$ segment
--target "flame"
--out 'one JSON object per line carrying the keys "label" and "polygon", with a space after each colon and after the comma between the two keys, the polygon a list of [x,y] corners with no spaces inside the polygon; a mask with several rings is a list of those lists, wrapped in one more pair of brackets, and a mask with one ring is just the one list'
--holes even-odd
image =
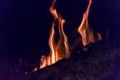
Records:
{"label": "flame", "polygon": [[58,24],[58,28],[60,37],[57,43],[56,44],[54,38],[55,32],[54,28],[55,24],[53,21],[53,25],[51,31],[49,42],[49,44],[51,52],[50,55],[51,53],[51,57],[52,59],[51,64],[52,64],[59,60],[63,58],[68,58],[70,56],[69,51],[68,40],[66,34],[65,35],[63,27],[65,23],[65,21],[58,13],[55,7],[56,0],[53,0],[53,2],[50,8],[50,11],[54,18],[55,22],[59,23]]}
{"label": "flame", "polygon": [[[68,39],[65,33],[63,28],[65,23],[65,21],[58,13],[55,7],[56,0],[53,0],[53,2],[50,8],[50,11],[54,19],[50,32],[50,34],[49,41],[48,41],[50,49],[50,53],[47,59],[43,61],[43,64],[39,67],[42,68],[46,67],[46,65],[50,65],[56,62],[61,59],[65,58],[69,58],[70,56],[69,50]],[[55,23],[59,24],[57,25],[58,27],[59,34],[60,36],[58,41],[56,43],[55,38],[55,31],[54,26],[55,28]]]}
{"label": "flame", "polygon": [[[67,37],[65,33],[64,32],[63,26],[65,22],[64,18],[62,21],[61,19],[61,34],[63,34],[63,37],[65,49],[65,54],[66,52],[65,56],[66,58],[70,57],[69,46]],[[62,38],[61,37],[61,39],[62,39]]]}
{"label": "flame", "polygon": [[[88,17],[89,15],[90,9],[92,2],[92,0],[89,0],[89,2],[86,10],[83,15],[82,21],[79,27],[78,26],[78,31],[82,38],[82,42],[84,46],[85,46],[90,43],[92,42],[93,44],[95,42],[95,38],[92,30],[89,25],[88,21]],[[97,40],[102,40],[102,38],[100,34],[98,32],[97,34]]]}
{"label": "flame", "polygon": [[98,40],[102,40],[102,38],[99,32],[98,34],[97,32]]}
{"label": "flame", "polygon": [[49,52],[53,54],[50,55],[52,58],[53,59],[49,61],[52,61],[48,64],[50,65],[50,63],[55,63],[57,55],[56,57],[55,52],[54,44],[55,46],[54,39],[55,32],[54,27],[55,25],[54,22],[51,28],[50,36],[49,40],[49,44],[51,52]]}
{"label": "flame", "polygon": [[39,68],[41,68],[39,69],[43,68],[47,66],[47,58],[44,56],[43,55],[40,59],[40,63],[41,61],[40,65],[41,64]]}
{"label": "flame", "polygon": [[94,38],[92,29],[89,27],[88,21],[88,17],[91,5],[92,1],[93,0],[89,0],[89,2],[86,10],[84,14],[83,15],[82,21],[79,27],[78,26],[78,31],[82,38],[82,42],[84,46],[85,46],[91,42],[94,42]]}
{"label": "flame", "polygon": [[[50,48],[50,52],[48,57],[42,56],[45,58],[41,58],[41,62],[40,69],[46,67],[48,65],[50,65],[56,62],[61,59],[65,58],[69,58],[70,56],[68,41],[68,39],[65,33],[63,28],[65,23],[65,19],[60,16],[60,13],[59,15],[55,7],[56,0],[53,0],[52,5],[50,7],[50,12],[52,15],[54,19],[50,32],[49,40],[48,43]],[[82,21],[79,27],[78,26],[78,31],[82,38],[82,42],[84,46],[85,46],[90,43],[93,42],[95,42],[94,35],[92,30],[89,26],[88,22],[88,18],[90,10],[91,4],[92,4],[92,0],[89,0],[89,2],[86,10],[83,15]],[[60,36],[58,41],[55,40],[55,29],[53,29],[57,26],[55,26],[57,23],[59,34]],[[101,40],[102,38],[100,34],[98,33],[97,32],[98,39],[96,40]]]}
{"label": "flame", "polygon": [[36,66],[33,71],[34,72],[38,70],[38,68]]}

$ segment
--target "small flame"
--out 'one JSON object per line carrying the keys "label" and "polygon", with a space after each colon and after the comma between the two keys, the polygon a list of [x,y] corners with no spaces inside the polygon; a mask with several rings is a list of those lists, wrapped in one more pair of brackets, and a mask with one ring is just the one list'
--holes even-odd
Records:
{"label": "small flame", "polygon": [[33,71],[34,72],[36,72],[38,69],[36,66]]}
{"label": "small flame", "polygon": [[44,56],[43,55],[40,59],[41,64],[39,68],[41,69],[47,66],[47,61],[48,61],[46,57]]}
{"label": "small flame", "polygon": [[97,32],[98,40],[102,40],[102,38],[99,32],[98,34]]}

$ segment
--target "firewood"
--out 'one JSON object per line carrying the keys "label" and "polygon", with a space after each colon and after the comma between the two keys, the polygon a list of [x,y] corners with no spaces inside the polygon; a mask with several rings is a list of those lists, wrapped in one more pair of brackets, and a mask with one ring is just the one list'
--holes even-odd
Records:
{"label": "firewood", "polygon": [[92,43],[83,48],[81,52],[79,53],[72,53],[73,55],[68,59],[64,59],[52,65],[45,68],[32,73],[25,76],[26,77],[22,80],[118,80],[120,79],[119,75],[120,76],[120,43],[112,40],[108,40],[110,41],[101,41],[94,43]]}

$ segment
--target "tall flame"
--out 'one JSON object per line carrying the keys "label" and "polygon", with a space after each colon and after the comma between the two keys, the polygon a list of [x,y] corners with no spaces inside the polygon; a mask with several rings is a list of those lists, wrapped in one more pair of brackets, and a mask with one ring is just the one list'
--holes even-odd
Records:
{"label": "tall flame", "polygon": [[52,61],[51,59],[49,64],[50,66],[50,63],[55,63],[57,55],[56,57],[55,53],[54,49],[55,51],[54,47],[55,43],[54,45],[54,39],[55,33],[54,28],[55,24],[53,22],[51,29],[49,41],[49,44],[51,52],[49,52],[53,54],[49,55],[52,57]]}
{"label": "tall flame", "polygon": [[[50,11],[54,19],[53,23],[50,31],[50,37],[49,37],[49,40],[48,43],[49,43],[49,47],[50,47],[50,55],[48,56],[48,61],[45,60],[45,62],[43,62],[44,65],[41,65],[41,67],[40,68],[44,68],[46,65],[50,65],[58,61],[59,60],[64,58],[67,58],[70,57],[70,53],[69,53],[68,39],[65,33],[63,27],[65,23],[65,20],[58,13],[55,7],[56,0],[53,0],[51,7],[50,7]],[[57,42],[55,41],[55,30],[54,27],[55,27],[55,23],[59,24],[57,26],[58,26],[59,35],[60,35],[59,40]],[[46,63],[46,65],[44,63]],[[46,63],[47,62],[47,63]]]}
{"label": "tall flame", "polygon": [[[92,2],[92,0],[89,0],[89,2],[86,10],[83,15],[82,21],[79,27],[78,26],[78,31],[82,38],[82,42],[84,46],[85,46],[90,43],[93,42],[91,43],[95,42],[95,40],[93,32],[89,25],[88,21],[88,17],[89,15],[90,9]],[[100,34],[98,32],[97,34],[97,40],[101,40],[102,38]]]}
{"label": "tall flame", "polygon": [[89,27],[88,21],[88,17],[91,5],[92,1],[93,0],[89,0],[89,2],[86,10],[84,14],[83,15],[82,21],[79,27],[78,26],[78,31],[80,34],[82,38],[82,42],[84,46],[85,46],[91,42],[94,42],[94,38],[92,29]]}
{"label": "tall flame", "polygon": [[49,41],[49,45],[51,50],[51,53],[49,54],[53,55],[55,55],[53,56],[55,57],[51,56],[52,60],[52,64],[53,63],[57,61],[60,59],[64,58],[68,58],[70,56],[69,51],[68,40],[66,34],[64,32],[63,25],[64,27],[65,20],[60,16],[55,8],[55,6],[56,0],[53,0],[53,2],[50,8],[50,11],[53,16],[55,21],[53,21],[58,23],[58,28],[60,37],[57,44],[56,42],[55,44],[54,36],[53,37],[52,32],[54,34],[54,28],[52,25],[51,33]]}
{"label": "tall flame", "polygon": [[[63,28],[65,23],[65,19],[62,18],[58,13],[55,7],[56,0],[53,0],[52,5],[50,7],[50,11],[54,19],[50,32],[50,35],[48,43],[49,43],[50,51],[49,56],[47,57],[43,56],[42,63],[40,66],[40,68],[43,68],[56,62],[61,59],[70,57],[70,54],[69,49],[68,40]],[[89,26],[88,22],[88,18],[89,14],[92,1],[93,0],[89,0],[89,2],[86,10],[83,15],[82,21],[79,27],[78,26],[78,31],[82,38],[82,42],[84,46],[85,46],[90,43],[93,42],[95,42],[94,35],[92,30]],[[59,34],[60,36],[58,41],[55,40],[55,29],[53,29],[57,26],[55,26],[57,23]],[[100,34],[98,32],[97,34],[97,40],[101,40],[102,38]]]}

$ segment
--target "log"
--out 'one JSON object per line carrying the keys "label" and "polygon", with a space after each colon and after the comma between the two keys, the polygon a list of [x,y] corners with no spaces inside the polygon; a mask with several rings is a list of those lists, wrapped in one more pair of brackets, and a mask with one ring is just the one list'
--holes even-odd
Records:
{"label": "log", "polygon": [[[22,80],[119,80],[120,78],[120,46],[120,42],[111,40],[105,40],[97,42],[96,43],[92,43],[86,46],[78,53],[72,53],[72,56],[68,59],[63,59],[54,64],[50,66],[45,67],[45,68],[29,74],[24,76]],[[77,50],[80,48],[78,47],[79,48],[75,50]]]}

